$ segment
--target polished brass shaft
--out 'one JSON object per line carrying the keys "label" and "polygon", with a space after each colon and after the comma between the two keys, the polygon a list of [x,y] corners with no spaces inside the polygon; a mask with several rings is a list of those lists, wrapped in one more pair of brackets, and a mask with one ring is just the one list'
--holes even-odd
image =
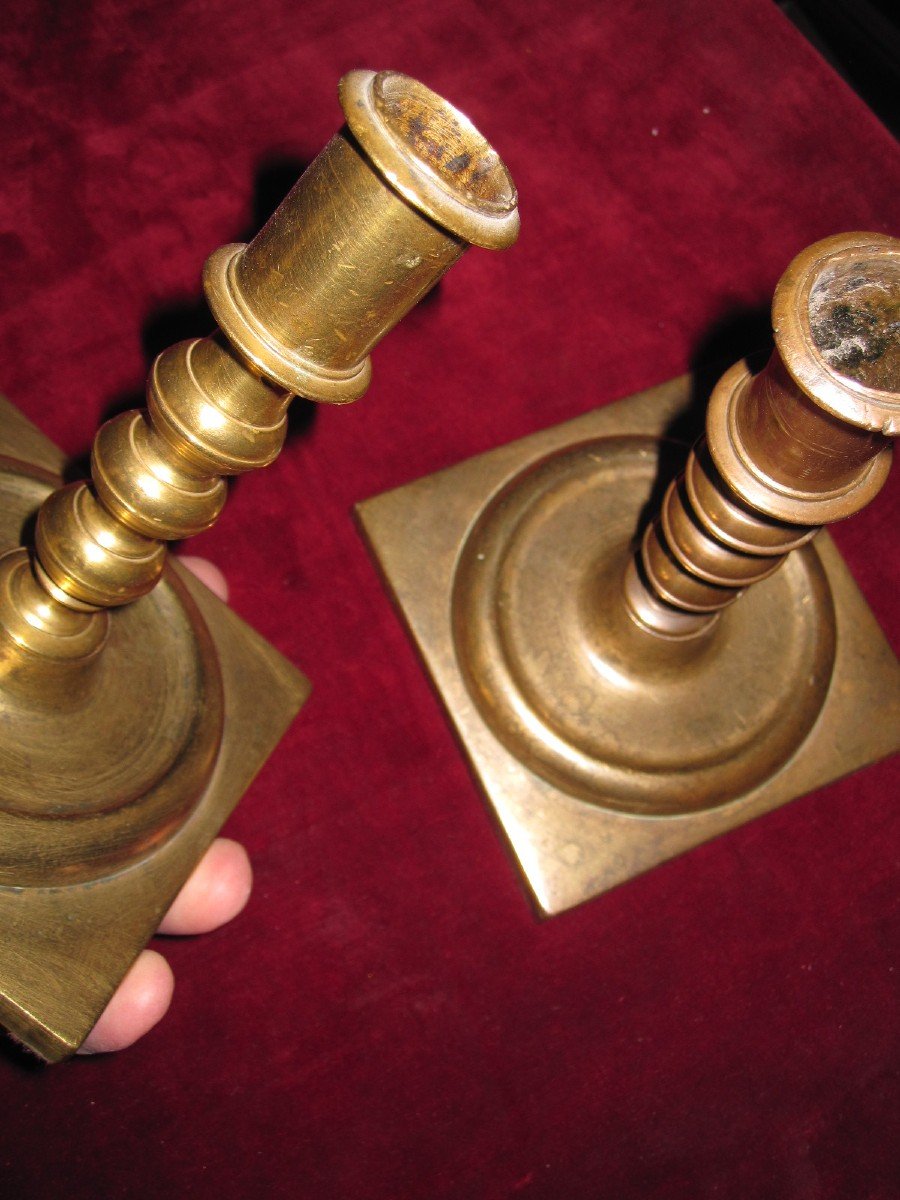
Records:
{"label": "polished brass shaft", "polygon": [[[40,587],[0,588],[0,625],[19,647],[46,657],[72,657],[72,611],[81,612],[78,643],[83,656],[98,651],[106,633],[103,609],[127,603],[151,590],[162,574],[167,541],[186,538],[212,525],[226,498],[225,476],[268,465],[277,455],[285,438],[287,408],[295,393],[330,403],[348,403],[363,394],[372,375],[367,353],[438,280],[471,243],[497,249],[513,243],[519,231],[515,189],[503,163],[468,120],[435,94],[402,74],[355,71],[342,79],[340,92],[347,123],[312,164],[251,244],[223,246],[208,260],[203,277],[207,299],[220,328],[207,338],[181,343],[165,351],[153,365],[147,387],[147,410],[123,413],[101,427],[93,446],[90,483],[75,483],[52,494],[42,506],[37,522],[35,575]],[[26,551],[12,552],[21,572]]]}
{"label": "polished brass shaft", "polygon": [[639,557],[628,569],[625,588],[630,613],[642,626],[664,637],[690,637],[702,632],[747,587],[773,574],[790,551],[812,538],[822,524],[854,515],[874,497],[888,476],[892,450],[890,438],[900,430],[900,241],[879,234],[846,234],[819,241],[796,258],[778,285],[772,310],[776,347],[766,367],[754,378],[741,363],[726,372],[714,390],[707,413],[706,435],[690,453],[685,472],[669,486],[658,519],[646,529]]}

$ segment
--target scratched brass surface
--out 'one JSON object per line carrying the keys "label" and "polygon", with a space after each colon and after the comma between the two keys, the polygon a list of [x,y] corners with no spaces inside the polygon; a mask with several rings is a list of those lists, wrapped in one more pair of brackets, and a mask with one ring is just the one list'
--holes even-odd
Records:
{"label": "scratched brass surface", "polygon": [[99,650],[107,631],[106,608],[121,606],[152,590],[163,571],[167,541],[193,536],[216,522],[226,499],[225,477],[268,465],[278,454],[285,438],[288,406],[295,395],[343,405],[361,397],[371,377],[370,351],[473,244],[498,249],[514,243],[519,229],[516,189],[501,159],[463,114],[418,82],[395,72],[352,71],[341,80],[340,96],[346,122],[301,177],[251,243],[222,246],[206,262],[203,287],[219,328],[213,334],[169,347],[154,361],[147,386],[147,408],[118,414],[100,428],[91,451],[91,482],[76,482],[51,494],[41,506],[35,532],[34,587],[26,580],[26,551],[4,569],[16,581],[5,588],[0,577],[0,627],[16,628],[16,645],[44,656],[72,657],[73,611],[81,613],[79,639]]}
{"label": "scratched brass surface", "polygon": [[[655,446],[689,407],[692,385],[686,376],[364,502],[357,509],[362,528],[541,911],[559,913],[790,800],[896,750],[900,741],[900,667],[828,535],[824,533],[770,579],[755,585],[721,617],[698,651],[676,646],[669,662],[659,655],[642,668],[629,661],[621,595],[621,564],[633,547],[649,490],[659,495],[680,464],[667,450],[657,478]],[[553,549],[545,582],[531,613],[515,612],[538,573],[527,546],[542,539]],[[574,652],[581,656],[579,685],[598,689],[608,708],[558,683]],[[482,664],[494,654],[482,639],[502,639],[503,675],[479,692]],[[779,647],[799,656],[783,671],[772,657]],[[490,607],[497,622],[489,634],[477,623]],[[683,697],[699,683],[706,693],[688,704]],[[783,739],[776,728],[783,719],[792,731]],[[566,612],[554,615],[564,593]],[[586,485],[599,466],[599,482]]]}

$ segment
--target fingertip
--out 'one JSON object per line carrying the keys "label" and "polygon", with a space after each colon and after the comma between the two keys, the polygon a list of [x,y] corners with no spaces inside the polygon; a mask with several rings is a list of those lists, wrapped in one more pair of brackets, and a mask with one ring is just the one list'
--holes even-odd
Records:
{"label": "fingertip", "polygon": [[208,560],[194,555],[178,555],[178,561],[189,570],[211,591],[220,599],[227,603],[229,592],[228,583],[222,571],[214,564]]}
{"label": "fingertip", "polygon": [[210,932],[231,920],[245,907],[251,893],[253,880],[251,863],[243,846],[231,839],[218,838],[212,844],[174,901],[159,927],[161,934],[190,935]]}
{"label": "fingertip", "polygon": [[170,1005],[174,988],[174,977],[166,959],[154,950],[143,950],[124,978],[98,1021],[78,1052],[82,1055],[113,1052],[127,1048],[152,1029],[164,1016]]}

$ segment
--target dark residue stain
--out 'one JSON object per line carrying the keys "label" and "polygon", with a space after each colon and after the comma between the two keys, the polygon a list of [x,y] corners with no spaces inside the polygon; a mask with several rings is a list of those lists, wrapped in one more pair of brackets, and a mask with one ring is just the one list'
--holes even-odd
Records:
{"label": "dark residue stain", "polygon": [[467,169],[471,162],[471,155],[468,153],[462,153],[449,160],[445,165],[445,168],[452,173],[458,173]]}
{"label": "dark residue stain", "polygon": [[810,305],[810,327],[814,342],[832,369],[869,387],[894,391],[900,383],[900,284],[894,280],[875,280],[854,272],[845,279],[825,281],[814,289]]}

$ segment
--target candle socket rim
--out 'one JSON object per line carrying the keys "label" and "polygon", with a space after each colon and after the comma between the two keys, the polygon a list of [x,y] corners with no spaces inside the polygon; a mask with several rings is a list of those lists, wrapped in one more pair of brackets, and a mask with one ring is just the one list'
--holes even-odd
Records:
{"label": "candle socket rim", "polygon": [[[389,186],[412,206],[453,235],[471,244],[490,249],[505,249],[517,240],[520,225],[515,185],[502,159],[469,119],[441,96],[409,76],[393,71],[354,70],[346,74],[339,83],[340,101],[351,133]],[[461,186],[450,186],[422,156],[415,153],[385,117],[385,86],[396,82],[437,111],[445,112],[473,147],[477,146],[490,162],[490,169],[506,192],[501,200],[478,199]],[[468,150],[450,161],[469,160]]]}
{"label": "candle socket rim", "polygon": [[776,346],[787,371],[803,392],[825,411],[856,426],[889,436],[900,433],[900,405],[891,391],[869,386],[831,366],[814,336],[810,319],[810,304],[813,291],[828,269],[850,261],[853,257],[867,252],[892,259],[900,271],[900,240],[879,233],[851,232],[825,238],[808,247],[795,257],[779,281],[773,298],[772,319]]}

